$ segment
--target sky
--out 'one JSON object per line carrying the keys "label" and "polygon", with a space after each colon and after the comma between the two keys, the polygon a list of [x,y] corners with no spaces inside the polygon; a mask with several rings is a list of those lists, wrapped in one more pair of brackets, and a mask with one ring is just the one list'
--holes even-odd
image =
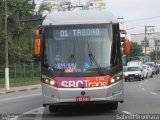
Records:
{"label": "sky", "polygon": [[[104,0],[106,3],[107,10],[112,12],[117,18],[122,18],[124,19],[119,19],[120,22],[122,22],[121,27],[124,28],[128,29],[129,33],[132,34],[140,33],[144,33],[145,29],[144,25],[149,26],[155,26],[154,28],[155,32],[160,32],[160,0]],[[71,1],[73,3],[78,4],[79,2],[79,0],[68,0]],[[84,4],[88,1],[86,0],[80,0],[81,3]],[[37,0],[35,1],[39,1],[38,4],[41,0]]]}
{"label": "sky", "polygon": [[[108,10],[113,12],[115,16],[119,17],[123,17],[124,19],[119,21],[121,21],[125,23],[120,26],[124,26],[127,29],[129,29],[130,33],[144,33],[145,27],[143,26],[155,26],[155,32],[160,32],[160,0],[107,0],[107,6]],[[134,26],[134,29],[130,29],[131,28],[133,28]]]}

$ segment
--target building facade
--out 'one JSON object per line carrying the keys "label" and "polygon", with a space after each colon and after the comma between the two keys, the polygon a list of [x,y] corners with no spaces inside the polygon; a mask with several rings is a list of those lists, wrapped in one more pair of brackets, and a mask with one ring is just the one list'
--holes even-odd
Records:
{"label": "building facade", "polygon": [[87,3],[87,8],[90,9],[106,9],[106,2],[105,4],[104,0],[89,0]]}
{"label": "building facade", "polygon": [[[146,42],[147,50],[146,51],[148,55],[149,53],[155,51],[155,49],[158,50],[160,50],[160,32],[156,32],[153,34],[147,34],[146,37]],[[144,47],[145,49],[145,34],[143,33],[139,34],[133,34],[129,35],[131,36],[131,41],[136,42],[143,47],[143,54],[145,50]]]}
{"label": "building facade", "polygon": [[44,16],[49,13],[51,12],[54,13],[52,12],[64,11],[69,10],[71,5],[71,4],[72,3],[67,0],[43,0],[42,4],[44,4],[48,6],[51,10],[52,11],[45,11],[43,12],[43,16]]}

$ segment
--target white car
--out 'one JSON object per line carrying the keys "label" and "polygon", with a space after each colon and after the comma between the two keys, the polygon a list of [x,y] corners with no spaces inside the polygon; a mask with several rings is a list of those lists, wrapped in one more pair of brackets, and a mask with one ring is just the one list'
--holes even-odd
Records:
{"label": "white car", "polygon": [[126,81],[135,80],[135,79],[142,80],[144,79],[144,72],[142,68],[138,66],[128,66],[124,73],[125,82]]}
{"label": "white car", "polygon": [[149,65],[151,67],[153,74],[156,74],[155,65],[155,63],[153,62],[146,62],[145,65]]}
{"label": "white car", "polygon": [[145,78],[152,77],[153,77],[153,72],[152,68],[148,65],[143,65],[144,76]]}

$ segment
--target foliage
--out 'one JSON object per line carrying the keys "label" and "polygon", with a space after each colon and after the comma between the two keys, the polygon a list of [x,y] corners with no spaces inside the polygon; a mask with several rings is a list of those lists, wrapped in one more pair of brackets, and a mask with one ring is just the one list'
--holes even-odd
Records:
{"label": "foliage", "polygon": [[131,50],[130,57],[135,56],[139,56],[143,55],[142,50],[142,46],[137,43],[138,42],[132,42],[131,40]]}
{"label": "foliage", "polygon": [[51,11],[51,7],[50,7],[46,4],[42,3],[39,8],[38,10],[38,14],[41,15],[42,15],[44,11],[46,11],[50,12]]}
{"label": "foliage", "polygon": [[[30,44],[28,36],[28,30],[22,26],[21,21],[23,16],[29,15],[33,15],[34,13],[35,5],[34,0],[8,0],[7,4],[8,8],[7,14],[8,16],[7,20],[8,26],[8,32],[9,50],[9,61],[10,63],[21,62],[25,62],[32,61],[32,55],[29,48],[29,44]],[[0,31],[3,31],[1,32],[0,33],[0,57],[3,59],[0,59],[0,63],[1,65],[4,64],[4,59],[3,61],[4,55],[4,6],[4,1],[0,1],[0,16],[3,16],[1,17],[0,18]]]}
{"label": "foliage", "polygon": [[156,52],[157,52],[157,60],[160,60],[160,51],[152,51],[154,52],[152,52],[148,55],[150,56],[152,60],[156,60]]}

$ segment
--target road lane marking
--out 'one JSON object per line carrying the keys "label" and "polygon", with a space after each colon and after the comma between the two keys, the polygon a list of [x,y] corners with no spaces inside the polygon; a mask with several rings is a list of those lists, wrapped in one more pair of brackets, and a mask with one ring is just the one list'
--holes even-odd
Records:
{"label": "road lane marking", "polygon": [[133,114],[127,111],[121,111],[124,113],[129,115],[133,115]]}
{"label": "road lane marking", "polygon": [[43,115],[45,108],[43,107],[38,107],[40,108],[36,108],[21,114],[19,117],[21,119],[27,119],[27,115],[35,115],[34,120],[42,120]]}
{"label": "road lane marking", "polygon": [[18,120],[18,116],[14,116],[14,118],[10,118],[7,120]]}
{"label": "road lane marking", "polygon": [[31,95],[19,96],[18,97],[8,98],[0,99],[0,102],[7,101],[11,100],[24,98],[34,96],[38,96],[42,94],[33,94]]}
{"label": "road lane marking", "polygon": [[43,107],[38,107],[40,108],[33,109],[22,114],[22,115],[29,114],[43,114],[45,108]]}
{"label": "road lane marking", "polygon": [[146,91],[146,89],[144,88],[141,89],[144,91]]}
{"label": "road lane marking", "polygon": [[152,95],[159,95],[157,93],[151,92]]}

